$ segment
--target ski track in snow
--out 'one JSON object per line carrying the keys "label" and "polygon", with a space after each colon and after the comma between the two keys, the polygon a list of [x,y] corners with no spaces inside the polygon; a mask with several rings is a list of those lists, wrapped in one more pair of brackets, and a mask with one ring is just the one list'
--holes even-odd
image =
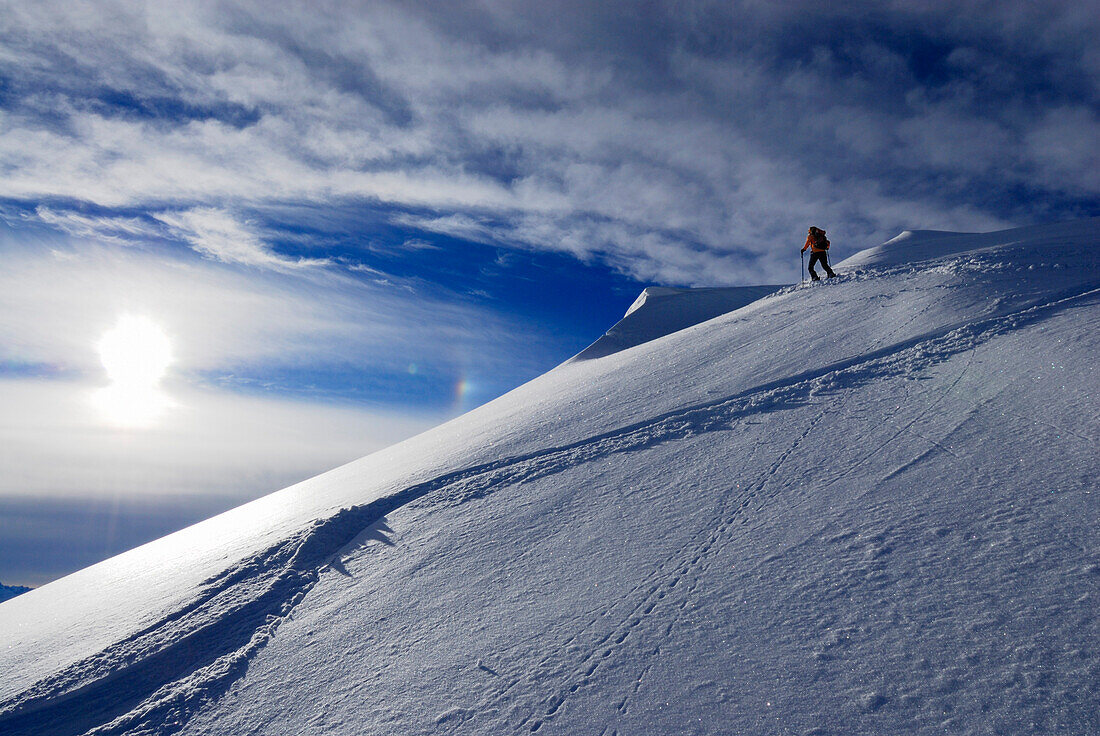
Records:
{"label": "ski track in snow", "polygon": [[[319,579],[320,572],[368,528],[404,505],[462,504],[506,486],[540,478],[612,453],[631,451],[728,427],[741,418],[811,403],[820,396],[885,377],[914,374],[1010,331],[1040,321],[1071,307],[1099,300],[1100,288],[1095,283],[1007,314],[950,326],[838,363],[582,440],[451,472],[364,505],[346,508],[206,581],[194,601],[142,630],[40,682],[0,706],[0,731],[9,736],[143,733],[165,735],[180,730],[194,712],[225,693]],[[726,494],[713,516],[688,543],[653,568],[623,599],[595,612],[555,650],[577,653],[570,668],[548,673],[550,654],[520,675],[501,674],[499,687],[489,691],[478,710],[448,715],[464,723],[491,709],[520,684],[556,683],[533,713],[514,705],[507,724],[519,732],[536,732],[618,652],[654,611],[667,606],[685,609],[724,537],[768,503],[767,484],[824,415],[823,411],[774,462],[766,473],[739,494]],[[656,646],[637,673],[632,690],[617,706],[625,714],[660,650]],[[882,447],[911,429],[915,419],[892,434]],[[927,440],[930,452],[951,452],[941,444]],[[901,473],[918,458],[894,470],[890,475]],[[870,448],[866,459],[881,449]]]}
{"label": "ski track in snow", "polygon": [[[694,598],[705,573],[710,569],[713,557],[721,547],[718,543],[729,536],[734,526],[749,523],[744,513],[825,416],[827,412],[821,411],[811,420],[801,435],[784,450],[763,475],[740,494],[731,493],[722,497],[721,504],[688,542],[656,566],[653,571],[625,596],[626,603],[608,606],[555,651],[562,651],[603,618],[612,617],[617,621],[612,629],[586,647],[576,667],[566,678],[565,686],[544,700],[545,709],[519,719],[515,726],[516,731],[536,732],[561,709],[567,698],[592,681],[602,664],[610,660],[650,615],[662,608],[686,609]],[[625,716],[660,650],[659,644],[645,652],[645,662],[634,678],[629,693],[616,704],[618,713]],[[660,634],[667,639],[678,619],[672,615]],[[619,608],[628,606],[633,603],[624,614],[614,615]]]}

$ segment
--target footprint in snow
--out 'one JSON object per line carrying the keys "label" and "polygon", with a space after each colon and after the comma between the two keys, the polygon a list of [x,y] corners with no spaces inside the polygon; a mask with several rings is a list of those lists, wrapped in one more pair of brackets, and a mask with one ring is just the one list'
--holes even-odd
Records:
{"label": "footprint in snow", "polygon": [[483,659],[478,659],[476,665],[478,669],[483,671],[494,676],[499,676],[499,673],[494,670],[484,663]]}

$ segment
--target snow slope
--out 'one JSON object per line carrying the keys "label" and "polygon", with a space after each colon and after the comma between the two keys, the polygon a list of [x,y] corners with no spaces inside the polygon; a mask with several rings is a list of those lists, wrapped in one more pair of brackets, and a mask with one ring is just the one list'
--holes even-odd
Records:
{"label": "snow slope", "polygon": [[1099,733],[1100,541],[1098,502],[1100,262],[1093,221],[978,235],[911,233],[836,266],[841,278],[808,287],[789,287],[704,322],[592,359],[571,361],[503,397],[425,434],[0,604],[0,732],[5,734],[742,733],[752,734]]}
{"label": "snow slope", "polygon": [[576,361],[603,357],[684,329],[737,309],[778,290],[781,286],[751,286],[745,287],[685,289],[662,287],[647,287],[629,309],[623,318],[595,342],[572,359]]}

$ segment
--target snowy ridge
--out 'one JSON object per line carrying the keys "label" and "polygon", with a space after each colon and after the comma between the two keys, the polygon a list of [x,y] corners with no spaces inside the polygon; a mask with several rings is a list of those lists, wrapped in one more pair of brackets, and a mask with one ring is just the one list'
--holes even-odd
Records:
{"label": "snowy ridge", "polygon": [[745,306],[776,291],[781,286],[764,286],[686,289],[663,287],[646,287],[622,318],[606,333],[571,360],[578,361],[600,358],[659,338],[701,323]]}
{"label": "snowy ridge", "polygon": [[[847,276],[812,287],[790,286],[703,326],[560,369],[401,449],[394,477],[425,471],[408,459],[470,434],[465,460],[414,483],[367,482],[353,467],[281,493],[282,500],[329,493],[309,509],[343,499],[343,507],[323,514],[291,508],[280,533],[257,536],[256,549],[205,578],[182,602],[92,653],[27,683],[0,648],[1,677],[12,696],[0,701],[0,729],[4,734],[325,732],[486,733],[667,732],[692,721],[705,733],[769,731],[775,701],[793,730],[844,733],[922,732],[1025,719],[1070,733],[1088,733],[1100,724],[1073,696],[1100,683],[1094,602],[1100,595],[1100,553],[1093,486],[1100,422],[1093,411],[1068,428],[1060,416],[1097,385],[1091,366],[1100,324],[1100,260],[1086,238],[1094,222],[1034,232],[924,238],[946,254],[923,263],[846,261]],[[67,578],[0,608],[4,631],[30,628],[17,612],[66,592]],[[1028,466],[1014,465],[1019,424],[1032,433]],[[1047,673],[1042,698],[1011,673]],[[825,445],[836,470],[801,462]],[[316,672],[327,680],[319,707],[298,708],[316,697]],[[789,672],[790,689],[768,684],[770,672]],[[402,669],[423,658],[455,666]],[[1006,650],[986,630],[1014,633]],[[1032,381],[1039,370],[1055,372],[1056,382]],[[759,635],[768,653],[744,649]],[[950,662],[962,647],[974,665]],[[751,699],[763,687],[773,701]]]}
{"label": "snowy ridge", "polygon": [[1042,253],[1045,249],[1063,244],[1069,239],[1080,239],[1082,243],[1095,242],[1095,231],[1100,225],[1097,220],[1020,228],[992,233],[959,233],[940,231],[905,231],[884,244],[861,251],[838,265],[849,268],[900,266],[967,253],[976,254],[984,251],[1018,245],[1025,259],[1030,251]]}

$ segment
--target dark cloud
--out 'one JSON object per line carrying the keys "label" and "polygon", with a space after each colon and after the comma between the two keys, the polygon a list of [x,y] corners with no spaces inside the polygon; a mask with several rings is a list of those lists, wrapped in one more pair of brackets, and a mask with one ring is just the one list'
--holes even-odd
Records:
{"label": "dark cloud", "polygon": [[[266,43],[274,44],[281,52],[298,61],[317,84],[331,87],[336,91],[355,95],[382,113],[389,125],[408,126],[413,122],[413,112],[409,103],[397,89],[381,80],[375,72],[371,63],[365,58],[334,53],[328,49],[329,40],[325,35],[300,34],[296,27],[273,21],[266,9],[261,7],[257,12],[247,12],[240,8],[226,8],[222,23],[227,30],[244,38],[254,38]],[[336,18],[343,12],[338,6],[329,9]]]}
{"label": "dark cloud", "polygon": [[808,220],[825,224],[851,247],[863,247],[907,227],[975,229],[1090,213],[1100,205],[1096,142],[1100,123],[1100,16],[1094,1],[1082,2],[739,2],[471,2],[319,3],[308,10],[288,3],[178,4],[168,9],[119,2],[93,16],[46,4],[11,14],[0,99],[15,121],[5,198],[69,197],[114,206],[238,210],[274,202],[322,210],[351,201],[411,213],[423,221],[492,224],[494,243],[602,259],[639,278],[706,282],[773,280]]}

